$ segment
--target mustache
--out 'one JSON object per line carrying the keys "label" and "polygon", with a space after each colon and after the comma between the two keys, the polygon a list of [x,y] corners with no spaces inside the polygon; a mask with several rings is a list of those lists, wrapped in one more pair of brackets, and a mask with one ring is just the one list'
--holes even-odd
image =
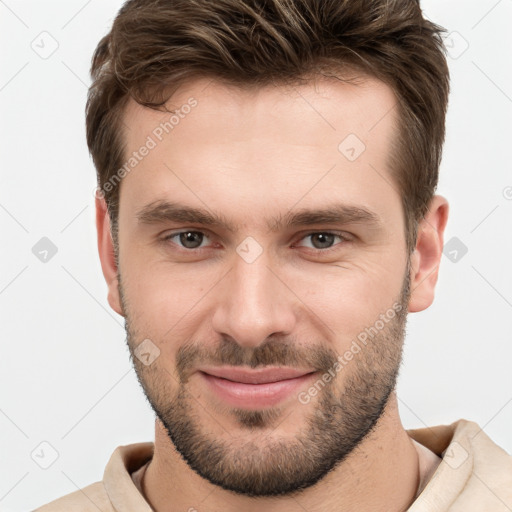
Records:
{"label": "mustache", "polygon": [[224,365],[235,366],[248,366],[254,369],[259,367],[272,366],[303,367],[310,368],[320,371],[326,371],[336,363],[338,355],[334,350],[318,344],[308,345],[293,343],[274,337],[255,347],[246,347],[240,345],[231,339],[223,338],[216,346],[206,346],[201,342],[190,342],[183,345],[178,349],[176,357],[176,369],[181,382],[185,383],[190,375],[197,366],[204,365],[220,366]]}

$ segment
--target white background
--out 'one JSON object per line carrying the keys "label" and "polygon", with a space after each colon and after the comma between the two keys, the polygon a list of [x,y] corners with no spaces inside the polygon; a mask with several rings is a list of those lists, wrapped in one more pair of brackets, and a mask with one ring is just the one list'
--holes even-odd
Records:
{"label": "white background", "polygon": [[[153,439],[153,416],[130,366],[122,318],[109,309],[96,246],[93,194],[96,176],[85,143],[84,114],[90,59],[97,42],[107,31],[122,2],[110,0],[25,1],[1,0],[0,5],[1,64],[0,69],[0,149],[0,228],[2,233],[0,287],[1,335],[0,378],[0,511],[25,511],[101,479],[107,460],[118,445]],[[427,17],[452,31],[449,62],[452,76],[447,136],[438,191],[450,200],[451,210],[445,242],[456,236],[469,250],[455,263],[443,255],[436,301],[429,310],[409,317],[408,336],[398,390],[404,427],[411,428],[450,423],[460,418],[475,420],[495,442],[512,453],[512,199],[512,176],[510,158],[512,126],[512,0],[424,0],[421,5]],[[58,458],[47,470],[39,467],[30,455],[45,440],[58,451]],[[31,248],[43,237],[48,237],[59,250],[46,264],[36,259]],[[54,39],[60,46],[45,60],[31,48],[45,37],[46,52]]]}

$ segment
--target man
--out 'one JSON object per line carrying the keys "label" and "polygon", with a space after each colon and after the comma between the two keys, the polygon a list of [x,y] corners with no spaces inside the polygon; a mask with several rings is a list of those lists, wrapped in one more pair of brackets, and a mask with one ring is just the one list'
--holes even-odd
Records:
{"label": "man", "polygon": [[37,510],[170,511],[484,511],[512,511],[512,458],[473,422],[461,419],[448,425],[405,431],[399,418],[395,385],[401,361],[407,313],[425,310],[433,301],[448,213],[448,201],[435,193],[442,149],[449,80],[440,27],[424,19],[417,1],[409,0],[215,0],[134,0],[126,3],[95,51],[87,113],[87,140],[98,172],[97,221],[99,252],[111,307],[126,318],[127,341],[138,379],[156,415],[155,441],[117,447],[107,466],[102,480]]}

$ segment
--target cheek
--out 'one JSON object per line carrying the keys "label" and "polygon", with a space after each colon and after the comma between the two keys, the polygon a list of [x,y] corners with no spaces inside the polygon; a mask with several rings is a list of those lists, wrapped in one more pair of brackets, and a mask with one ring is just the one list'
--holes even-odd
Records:
{"label": "cheek", "polygon": [[178,266],[156,263],[146,265],[142,262],[134,259],[131,265],[127,262],[123,270],[123,284],[126,295],[129,299],[129,310],[133,318],[134,323],[141,335],[151,336],[162,341],[166,341],[190,335],[188,331],[197,325],[197,316],[202,308],[201,303],[215,284],[220,278],[210,272],[195,270],[191,267],[186,271]]}
{"label": "cheek", "polygon": [[[323,322],[330,331],[331,336],[336,336],[340,343],[347,344],[369,325],[373,325],[381,313],[385,313],[398,300],[400,287],[396,281],[388,287],[384,286],[385,280],[377,281],[370,275],[365,275],[364,278],[348,278],[344,280],[340,279],[338,283],[333,282],[325,289],[309,295],[304,302]],[[391,295],[389,290],[397,289],[396,295]]]}
{"label": "cheek", "polygon": [[379,264],[350,264],[343,268],[336,268],[324,269],[316,273],[312,273],[306,277],[302,274],[288,274],[287,282],[293,283],[292,288],[301,301],[304,313],[311,323],[315,323],[331,339],[335,336],[344,344],[349,343],[351,339],[369,325],[373,325],[379,316],[391,308],[399,299],[402,286],[402,275],[398,270],[400,266],[395,264],[393,270],[383,261]]}

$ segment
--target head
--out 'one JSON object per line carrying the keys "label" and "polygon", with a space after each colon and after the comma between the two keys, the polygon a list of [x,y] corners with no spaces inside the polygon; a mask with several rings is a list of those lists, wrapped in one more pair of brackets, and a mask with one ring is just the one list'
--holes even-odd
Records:
{"label": "head", "polygon": [[[417,1],[291,0],[147,1],[127,1],[95,52],[92,69],[93,82],[87,105],[87,139],[98,174],[97,216],[99,248],[111,306],[125,317],[128,346],[143,390],[175,448],[195,471],[216,485],[247,495],[275,495],[299,491],[317,482],[350,454],[377,427],[395,387],[401,359],[407,311],[422,311],[432,303],[448,210],[447,202],[435,193],[443,142],[449,78],[439,27],[424,19]],[[299,390],[283,399],[255,407],[228,404],[209,387],[200,368],[225,366],[252,368],[275,366],[304,369],[309,375]],[[150,358],[138,358],[142,349]]]}

